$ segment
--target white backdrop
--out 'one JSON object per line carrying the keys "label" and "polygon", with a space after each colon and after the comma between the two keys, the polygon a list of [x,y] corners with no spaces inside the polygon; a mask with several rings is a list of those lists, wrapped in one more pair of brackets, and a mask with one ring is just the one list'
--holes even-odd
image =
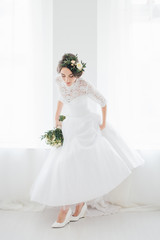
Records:
{"label": "white backdrop", "polygon": [[[78,54],[78,59],[86,63],[86,67],[85,71],[82,76],[86,79],[97,85],[97,0],[88,1],[84,0],[78,2],[74,0],[69,0],[65,1],[53,0],[53,27],[54,31],[53,44],[53,75],[54,87],[56,85],[54,80],[57,75],[56,69],[59,61],[62,57],[63,54],[68,53]],[[57,100],[57,88],[55,87],[53,89],[54,105],[54,109],[56,112]],[[89,98],[89,103],[90,107],[93,111],[97,108]],[[63,108],[61,113],[65,115],[65,109]]]}

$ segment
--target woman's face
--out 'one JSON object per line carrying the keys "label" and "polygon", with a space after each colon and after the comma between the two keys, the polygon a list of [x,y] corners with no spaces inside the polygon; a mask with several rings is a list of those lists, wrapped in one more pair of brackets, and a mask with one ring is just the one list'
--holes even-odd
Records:
{"label": "woman's face", "polygon": [[65,67],[63,67],[60,72],[61,75],[63,79],[67,86],[71,86],[73,83],[77,78],[78,77],[75,77],[69,68]]}

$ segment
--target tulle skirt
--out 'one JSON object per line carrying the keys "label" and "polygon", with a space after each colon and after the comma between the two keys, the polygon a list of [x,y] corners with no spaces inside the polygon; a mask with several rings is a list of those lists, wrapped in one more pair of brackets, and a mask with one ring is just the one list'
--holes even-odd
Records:
{"label": "tulle skirt", "polygon": [[131,148],[120,135],[111,125],[107,120],[105,129],[100,130],[101,118],[97,113],[89,112],[85,115],[80,117],[68,116],[62,123],[62,130],[64,138],[63,146],[58,148],[52,147],[37,177],[30,190],[30,200],[35,201],[48,206],[57,207],[72,205],[75,205],[82,202],[91,202],[104,196],[116,187],[125,179],[130,175],[133,169],[143,164],[144,160],[137,152],[137,151]]}

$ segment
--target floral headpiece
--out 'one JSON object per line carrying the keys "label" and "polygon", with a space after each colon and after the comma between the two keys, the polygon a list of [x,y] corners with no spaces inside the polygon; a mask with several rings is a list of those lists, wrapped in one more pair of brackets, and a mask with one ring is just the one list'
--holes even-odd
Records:
{"label": "floral headpiece", "polygon": [[70,56],[69,53],[61,65],[62,67],[66,67],[70,69],[73,73],[78,73],[84,71],[85,66],[86,68],[86,63],[81,62],[83,61],[79,62],[78,61],[77,53],[75,56],[76,57]]}

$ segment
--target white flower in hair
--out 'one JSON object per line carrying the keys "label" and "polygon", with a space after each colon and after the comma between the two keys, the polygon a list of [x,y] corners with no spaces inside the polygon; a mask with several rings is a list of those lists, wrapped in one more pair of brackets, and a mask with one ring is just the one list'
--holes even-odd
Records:
{"label": "white flower in hair", "polygon": [[71,64],[72,62],[74,65],[75,61],[76,60],[71,60]]}
{"label": "white flower in hair", "polygon": [[78,69],[81,70],[82,68],[82,64],[79,62],[76,64]]}

